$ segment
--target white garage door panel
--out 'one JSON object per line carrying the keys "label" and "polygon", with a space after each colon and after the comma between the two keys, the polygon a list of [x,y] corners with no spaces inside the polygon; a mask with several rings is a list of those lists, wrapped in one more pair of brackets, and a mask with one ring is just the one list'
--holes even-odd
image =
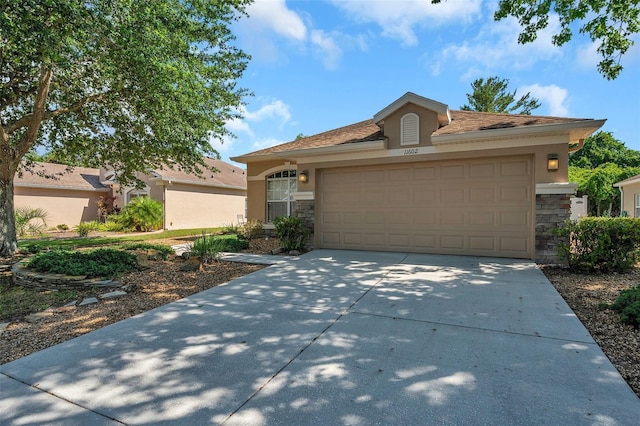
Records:
{"label": "white garage door panel", "polygon": [[318,196],[319,220],[318,229],[320,246],[328,248],[404,251],[531,258],[532,254],[533,216],[534,202],[532,160],[526,157],[506,158],[384,166],[371,166],[322,170],[319,175],[320,183]]}

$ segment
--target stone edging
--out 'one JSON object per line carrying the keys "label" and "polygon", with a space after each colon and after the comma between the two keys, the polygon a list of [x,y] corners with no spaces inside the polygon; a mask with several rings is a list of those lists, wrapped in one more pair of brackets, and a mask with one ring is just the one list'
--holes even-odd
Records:
{"label": "stone edging", "polygon": [[119,281],[111,279],[97,278],[88,278],[85,276],[73,276],[61,274],[53,274],[36,272],[25,267],[29,259],[23,259],[13,265],[12,270],[14,281],[22,285],[42,289],[49,289],[72,290],[82,288],[101,288],[116,287],[120,285]]}

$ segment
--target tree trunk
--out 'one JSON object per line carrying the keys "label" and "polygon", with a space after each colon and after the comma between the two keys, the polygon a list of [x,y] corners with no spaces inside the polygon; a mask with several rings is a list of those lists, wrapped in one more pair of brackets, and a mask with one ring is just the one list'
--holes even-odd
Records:
{"label": "tree trunk", "polygon": [[7,180],[0,178],[0,256],[10,256],[14,254],[17,249],[17,241],[15,225],[14,208],[14,188],[13,179],[12,177]]}

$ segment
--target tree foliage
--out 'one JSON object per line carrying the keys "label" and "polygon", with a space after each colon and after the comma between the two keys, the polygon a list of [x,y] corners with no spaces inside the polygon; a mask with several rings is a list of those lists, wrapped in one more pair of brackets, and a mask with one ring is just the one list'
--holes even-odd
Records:
{"label": "tree foliage", "polygon": [[[593,43],[599,43],[597,50],[602,59],[597,66],[599,72],[607,79],[614,79],[618,77],[623,68],[620,64],[620,59],[634,43],[633,37],[640,32],[640,0],[500,0],[497,10],[494,14],[494,19],[498,21],[511,16],[517,19],[522,27],[522,31],[518,37],[518,43],[523,44],[535,41],[539,32],[548,27],[550,14],[553,12],[558,15],[561,28],[559,32],[552,37],[553,45],[562,46],[572,39],[575,23],[580,23],[579,33],[588,35]],[[438,4],[443,0],[430,0],[434,4]]]}
{"label": "tree foliage", "polygon": [[146,172],[163,164],[179,163],[185,171],[200,173],[204,167],[203,155],[216,156],[209,140],[223,138],[227,133],[224,122],[237,117],[246,91],[236,86],[249,58],[235,46],[229,25],[242,14],[249,0],[207,1],[158,0],[151,3],[126,0],[4,0],[0,13],[0,254],[10,254],[16,249],[13,210],[13,179],[29,151],[39,146],[56,158],[67,159],[71,164],[102,165],[115,169],[122,184],[133,182],[138,171]]}
{"label": "tree foliage", "polygon": [[614,138],[610,132],[598,132],[585,140],[582,149],[570,155],[569,160],[569,180],[578,184],[577,195],[587,195],[589,198],[590,214],[598,216],[607,215],[619,215],[620,191],[613,184],[636,175],[640,173],[640,152],[628,148],[620,141]]}
{"label": "tree foliage", "polygon": [[471,94],[467,94],[468,104],[463,105],[460,109],[468,111],[490,112],[495,113],[515,113],[530,115],[532,111],[540,106],[540,102],[536,99],[531,97],[530,92],[522,96],[516,102],[516,91],[510,92],[508,90],[509,80],[500,78],[496,76],[492,76],[486,79],[482,78],[477,79],[471,84],[473,91]]}

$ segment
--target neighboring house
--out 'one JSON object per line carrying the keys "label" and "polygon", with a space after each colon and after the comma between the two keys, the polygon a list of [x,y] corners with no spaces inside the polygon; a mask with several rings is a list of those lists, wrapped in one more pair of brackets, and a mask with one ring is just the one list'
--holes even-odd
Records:
{"label": "neighboring house", "polygon": [[[75,167],[70,171],[63,165],[44,163],[36,163],[33,170],[39,174],[26,172],[20,177],[15,177],[15,207],[43,208],[48,214],[47,225],[52,228],[59,224],[65,224],[72,227],[83,221],[95,220],[98,216],[98,202],[101,197],[112,197],[114,206],[122,208],[137,196],[146,195],[163,203],[164,209],[164,229],[186,229],[215,227],[233,224],[237,224],[239,215],[244,217],[246,205],[246,172],[241,168],[219,160],[205,159],[206,163],[218,169],[216,174],[204,169],[202,177],[186,173],[177,165],[173,170],[166,168],[139,177],[147,185],[142,189],[128,187],[120,188],[115,173],[102,169]],[[38,175],[43,173],[47,175],[55,175],[57,179],[49,179]]]}
{"label": "neighboring house", "polygon": [[445,104],[408,92],[368,120],[237,157],[232,160],[247,164],[248,194],[248,218],[270,222],[278,215],[297,215],[306,219],[314,229],[314,246],[321,248],[376,250],[528,258],[544,262],[556,262],[556,240],[551,230],[570,216],[570,197],[577,185],[568,183],[568,157],[570,145],[580,147],[580,142],[602,126],[606,120],[581,119],[484,113],[451,110]]}
{"label": "neighboring house", "polygon": [[621,194],[621,215],[625,214],[630,217],[640,218],[640,174],[632,177],[614,184],[614,187],[620,188]]}
{"label": "neighboring house", "polygon": [[102,183],[113,187],[115,199],[114,204],[119,207],[124,207],[132,198],[147,195],[164,203],[164,229],[188,229],[214,227],[237,224],[239,216],[244,218],[246,210],[246,172],[241,168],[222,161],[207,158],[204,162],[218,170],[214,173],[203,169],[203,176],[185,173],[180,166],[176,165],[172,169],[167,167],[138,177],[146,184],[145,188],[123,187],[121,191],[114,172],[102,169],[100,171]]}
{"label": "neighboring house", "polygon": [[14,180],[14,207],[41,208],[47,212],[46,222],[48,227],[53,227],[63,224],[72,227],[83,221],[89,221],[97,219],[98,209],[97,201],[102,197],[111,195],[111,190],[100,183],[98,170],[92,168],[76,167],[69,171],[65,165],[46,163],[35,163],[30,171],[24,171],[21,176],[16,176]]}

